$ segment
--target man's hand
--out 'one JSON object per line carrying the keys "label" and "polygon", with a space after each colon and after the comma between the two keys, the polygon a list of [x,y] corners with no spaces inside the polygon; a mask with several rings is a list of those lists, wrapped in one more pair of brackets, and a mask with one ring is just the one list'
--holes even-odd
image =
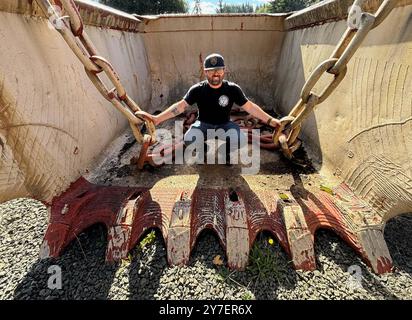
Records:
{"label": "man's hand", "polygon": [[276,128],[280,127],[281,123],[280,120],[279,120],[275,118],[271,118],[270,122],[268,124],[272,127],[276,129]]}
{"label": "man's hand", "polygon": [[183,99],[178,102],[175,103],[171,106],[159,114],[157,115],[152,115],[144,111],[139,111],[135,112],[135,115],[139,118],[151,121],[153,122],[155,126],[167,120],[175,117],[185,111],[185,109],[189,106],[186,101]]}
{"label": "man's hand", "polygon": [[241,107],[242,107],[244,111],[248,112],[249,114],[265,123],[270,126],[275,128],[279,127],[281,123],[279,120],[272,117],[264,111],[257,105],[249,100]]}
{"label": "man's hand", "polygon": [[158,117],[154,115],[152,115],[144,111],[139,111],[135,112],[135,114],[139,119],[151,121],[153,122],[155,126],[159,124],[160,123]]}

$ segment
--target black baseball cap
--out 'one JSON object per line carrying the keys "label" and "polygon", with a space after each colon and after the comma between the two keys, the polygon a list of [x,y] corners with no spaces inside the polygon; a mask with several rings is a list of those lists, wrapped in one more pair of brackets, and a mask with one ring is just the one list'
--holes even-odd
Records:
{"label": "black baseball cap", "polygon": [[221,55],[216,53],[212,53],[205,58],[204,63],[204,70],[211,70],[225,67],[223,55],[222,57]]}

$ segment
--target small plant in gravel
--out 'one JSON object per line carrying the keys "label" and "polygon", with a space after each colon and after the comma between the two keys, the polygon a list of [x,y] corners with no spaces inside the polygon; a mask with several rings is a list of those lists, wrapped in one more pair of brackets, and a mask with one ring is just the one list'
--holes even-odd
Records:
{"label": "small plant in gravel", "polygon": [[217,272],[220,277],[220,281],[225,282],[230,278],[231,271],[226,267],[224,266],[221,266],[217,267]]}
{"label": "small plant in gravel", "polygon": [[121,260],[121,262],[120,266],[123,268],[129,266],[133,259],[133,255],[131,251],[130,253],[128,253],[127,257]]}
{"label": "small plant in gravel", "polygon": [[255,243],[250,252],[249,259],[249,265],[247,268],[247,270],[252,276],[256,282],[263,282],[269,279],[276,279],[279,286],[285,279],[285,274],[287,266],[285,266],[278,255],[274,253],[272,248],[273,244],[272,240],[264,243]]}
{"label": "small plant in gravel", "polygon": [[241,289],[245,290],[247,292],[244,292],[240,298],[243,300],[251,300],[256,298],[249,292],[248,293],[250,283],[250,281],[248,285],[244,285],[244,280],[241,276],[243,272],[241,272],[234,270],[230,270],[225,266],[218,266],[216,272],[219,277],[218,276],[218,281],[219,281],[233,287],[237,288],[238,290]]}
{"label": "small plant in gravel", "polygon": [[249,292],[246,292],[242,294],[241,297],[242,300],[254,300],[254,296]]}
{"label": "small plant in gravel", "polygon": [[145,248],[147,248],[147,246],[151,244],[155,241],[156,237],[156,234],[154,230],[151,231],[151,232],[146,235],[140,243],[139,245],[141,250],[144,251]]}

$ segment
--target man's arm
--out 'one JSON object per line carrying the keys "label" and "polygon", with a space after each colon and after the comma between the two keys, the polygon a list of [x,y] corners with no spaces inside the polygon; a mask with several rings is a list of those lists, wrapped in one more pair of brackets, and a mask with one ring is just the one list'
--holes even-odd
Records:
{"label": "man's arm", "polygon": [[157,125],[184,112],[189,105],[188,104],[184,99],[181,100],[175,103],[165,110],[159,114],[157,115],[152,115],[144,111],[140,111],[136,112],[136,116],[143,118],[147,118],[153,121],[154,125]]}
{"label": "man's arm", "polygon": [[276,128],[276,127],[280,126],[280,122],[279,120],[272,117],[264,111],[257,105],[249,100],[241,107],[247,112],[256,118],[269,125]]}
{"label": "man's arm", "polygon": [[189,105],[188,104],[184,99],[181,100],[175,103],[164,111],[156,116],[153,116],[157,119],[155,124],[159,124],[171,118],[175,117],[184,112]]}

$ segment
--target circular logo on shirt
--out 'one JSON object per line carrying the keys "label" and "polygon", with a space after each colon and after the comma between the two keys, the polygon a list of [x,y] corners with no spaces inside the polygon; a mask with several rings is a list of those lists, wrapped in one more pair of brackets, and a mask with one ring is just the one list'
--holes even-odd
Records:
{"label": "circular logo on shirt", "polygon": [[223,95],[219,97],[219,105],[222,107],[226,107],[229,103],[229,98],[225,95]]}

